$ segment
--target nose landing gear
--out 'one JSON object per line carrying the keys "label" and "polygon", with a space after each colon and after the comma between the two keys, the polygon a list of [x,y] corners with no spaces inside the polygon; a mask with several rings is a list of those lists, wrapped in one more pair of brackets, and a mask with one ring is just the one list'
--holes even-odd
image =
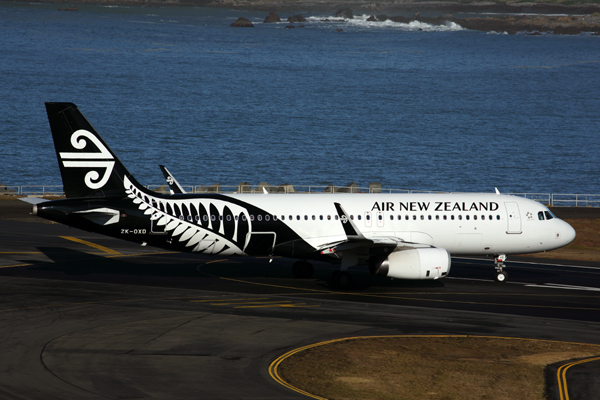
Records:
{"label": "nose landing gear", "polygon": [[494,263],[495,261],[495,268],[497,272],[495,279],[496,282],[505,282],[508,276],[508,274],[502,269],[505,268],[504,260],[505,261],[507,257],[505,254],[501,254],[496,257]]}

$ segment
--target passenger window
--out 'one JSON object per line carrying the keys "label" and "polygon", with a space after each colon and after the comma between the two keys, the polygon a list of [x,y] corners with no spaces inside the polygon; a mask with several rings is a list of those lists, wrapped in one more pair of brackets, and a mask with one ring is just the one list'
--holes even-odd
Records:
{"label": "passenger window", "polygon": [[462,215],[458,215],[458,220],[462,220]]}
{"label": "passenger window", "polygon": [[414,216],[413,214],[413,220],[416,220],[417,219],[415,214]]}
{"label": "passenger window", "polygon": [[354,215],[350,215],[350,219],[353,220],[354,220]]}
{"label": "passenger window", "polygon": [[428,220],[432,220],[432,216],[430,215],[428,215]]}
{"label": "passenger window", "polygon": [[265,221],[270,221],[270,215],[266,214],[268,215],[265,215]]}
{"label": "passenger window", "polygon": [[438,215],[436,215],[436,220],[439,220],[440,218],[440,216]]}
{"label": "passenger window", "polygon": [[246,221],[247,220],[246,215],[242,215],[242,221]]}
{"label": "passenger window", "polygon": [[195,216],[195,220],[197,223],[200,219],[200,216],[198,215]]}
{"label": "passenger window", "polygon": [[477,215],[474,215],[473,219],[476,220],[477,220]]}
{"label": "passenger window", "polygon": [[320,220],[323,220],[323,216],[321,214],[319,217]]}
{"label": "passenger window", "polygon": [[390,215],[390,220],[394,220],[394,216],[392,215]]}
{"label": "passenger window", "polygon": [[454,220],[455,219],[454,215],[451,215],[451,220]]}
{"label": "passenger window", "polygon": [[543,220],[545,219],[544,217],[544,213],[545,212],[541,211],[539,212],[538,213],[538,218],[539,220]]}
{"label": "passenger window", "polygon": [[312,217],[312,220],[316,220],[316,216],[314,214]]}
{"label": "passenger window", "polygon": [[291,220],[289,221],[293,220],[293,216],[291,215],[290,214],[288,219]]}
{"label": "passenger window", "polygon": [[193,218],[191,217],[193,216],[189,215],[187,216],[187,220],[191,222]]}
{"label": "passenger window", "polygon": [[447,220],[447,215],[443,215],[443,220]]}
{"label": "passenger window", "polygon": [[383,218],[383,216],[382,215],[378,215],[378,219],[381,221]]}
{"label": "passenger window", "polygon": [[360,220],[361,220],[361,215],[357,215],[357,219]]}
{"label": "passenger window", "polygon": [[231,221],[231,215],[227,215],[226,218],[226,219],[228,222]]}
{"label": "passenger window", "polygon": [[250,216],[250,221],[254,221],[254,216],[252,213]]}
{"label": "passenger window", "polygon": [[222,221],[223,220],[223,216],[220,215],[219,217],[219,221]]}
{"label": "passenger window", "polygon": [[336,221],[340,218],[339,217],[338,215],[335,215],[335,219]]}
{"label": "passenger window", "polygon": [[182,220],[184,220],[184,216],[183,215],[179,215],[179,219]]}
{"label": "passenger window", "polygon": [[369,221],[370,219],[370,215],[366,215],[366,220]]}
{"label": "passenger window", "polygon": [[327,217],[328,220],[331,220],[331,216],[329,214]]}
{"label": "passenger window", "polygon": [[215,215],[211,215],[211,221],[214,221],[212,222],[216,221],[216,216]]}
{"label": "passenger window", "polygon": [[276,221],[277,221],[278,217],[275,215],[273,215],[273,220]]}
{"label": "passenger window", "polygon": [[409,220],[409,216],[407,214],[405,217],[405,220]]}
{"label": "passenger window", "polygon": [[470,218],[470,216],[468,215],[466,215],[466,220],[469,220]]}
{"label": "passenger window", "polygon": [[298,214],[297,216],[297,220],[300,220],[300,216]]}
{"label": "passenger window", "polygon": [[422,214],[420,217],[421,220],[424,220],[424,216]]}
{"label": "passenger window", "polygon": [[547,211],[544,212],[547,220],[553,219],[554,217],[554,216],[551,212]]}
{"label": "passenger window", "polygon": [[258,215],[257,218],[258,221],[262,221],[262,215]]}
{"label": "passenger window", "polygon": [[497,220],[500,220],[501,219],[500,215],[497,215]]}
{"label": "passenger window", "polygon": [[304,217],[304,220],[308,220],[308,216],[306,214]]}

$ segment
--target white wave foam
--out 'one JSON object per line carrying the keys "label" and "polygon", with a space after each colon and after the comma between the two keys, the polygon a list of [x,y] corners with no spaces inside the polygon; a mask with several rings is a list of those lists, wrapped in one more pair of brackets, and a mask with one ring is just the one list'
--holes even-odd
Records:
{"label": "white wave foam", "polygon": [[[391,29],[407,31],[461,31],[466,29],[455,23],[448,21],[442,25],[435,25],[417,21],[413,21],[409,23],[399,23],[388,19],[384,21],[366,21],[371,16],[365,14],[361,15],[355,15],[353,19],[343,19],[330,16],[326,17],[320,16],[311,16],[306,19],[312,23],[329,24],[333,26],[342,27],[346,26],[351,27],[371,29]],[[330,21],[325,21],[326,18]]]}

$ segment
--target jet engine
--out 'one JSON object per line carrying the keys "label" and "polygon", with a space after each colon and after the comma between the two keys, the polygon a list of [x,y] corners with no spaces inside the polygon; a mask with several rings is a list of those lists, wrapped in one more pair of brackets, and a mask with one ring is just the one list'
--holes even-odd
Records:
{"label": "jet engine", "polygon": [[450,254],[447,250],[440,248],[419,248],[417,249],[403,250],[390,253],[386,258],[371,259],[369,267],[372,274],[387,276],[391,278],[421,280],[444,278],[450,272],[451,260]]}

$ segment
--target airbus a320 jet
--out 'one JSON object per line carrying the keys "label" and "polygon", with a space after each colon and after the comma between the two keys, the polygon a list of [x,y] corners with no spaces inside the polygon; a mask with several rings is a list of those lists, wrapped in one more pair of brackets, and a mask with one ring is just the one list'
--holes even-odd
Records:
{"label": "airbus a320 jet", "polygon": [[340,288],[352,283],[348,268],[358,265],[368,266],[371,273],[399,279],[430,280],[447,277],[451,266],[451,256],[476,255],[494,255],[498,281],[505,281],[504,261],[508,255],[549,251],[566,245],[575,239],[575,231],[569,224],[555,217],[547,207],[533,200],[495,193],[383,194],[230,194],[212,193],[202,194],[180,193],[165,195],[147,189],[138,183],[74,104],[70,103],[45,103],[67,199],[37,203],[33,207],[33,214],[59,223],[129,241],[177,251],[223,256],[279,256],[298,259],[293,268],[294,275],[301,278],[311,277],[314,270],[310,260],[330,261],[340,267],[332,276],[332,283]]}

